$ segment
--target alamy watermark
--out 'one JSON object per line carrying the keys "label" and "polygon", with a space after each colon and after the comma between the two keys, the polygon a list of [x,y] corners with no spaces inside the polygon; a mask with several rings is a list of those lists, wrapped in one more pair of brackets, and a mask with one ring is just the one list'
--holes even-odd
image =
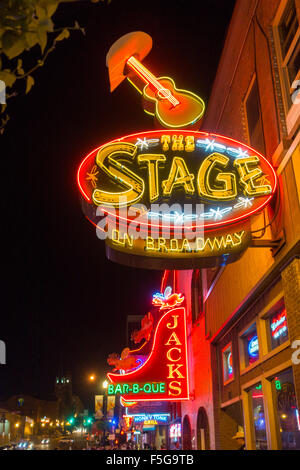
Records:
{"label": "alamy watermark", "polygon": [[100,219],[97,224],[96,231],[97,237],[103,240],[107,238],[111,238],[113,232],[119,227],[125,232],[134,240],[141,239],[145,239],[149,236],[156,237],[159,231],[166,240],[171,238],[192,240],[197,236],[203,236],[204,232],[204,219],[219,220],[223,219],[223,214],[210,211],[205,213],[203,204],[184,204],[183,206],[177,203],[170,205],[165,203],[161,204],[151,204],[150,209],[142,204],[126,205],[126,197],[119,201],[119,208],[109,207],[105,208],[101,207],[97,208],[96,214]]}
{"label": "alamy watermark", "polygon": [[0,340],[0,364],[5,365],[6,363],[6,345],[4,341]]}
{"label": "alamy watermark", "polygon": [[6,85],[4,81],[2,80],[0,80],[0,104],[6,104]]}
{"label": "alamy watermark", "polygon": [[296,349],[292,355],[292,360],[293,364],[298,365],[300,364],[300,339],[293,341],[293,342],[291,346],[292,349]]}
{"label": "alamy watermark", "polygon": [[296,91],[292,92],[291,99],[293,103],[294,104],[300,104],[300,80],[295,80],[292,84],[291,88]]}

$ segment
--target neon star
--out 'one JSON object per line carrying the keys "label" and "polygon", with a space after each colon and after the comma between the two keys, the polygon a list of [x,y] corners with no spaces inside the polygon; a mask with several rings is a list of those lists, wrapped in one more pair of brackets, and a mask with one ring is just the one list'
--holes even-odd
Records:
{"label": "neon star", "polygon": [[95,189],[97,180],[98,179],[97,176],[99,172],[98,170],[97,172],[97,167],[95,164],[92,168],[91,172],[87,174],[86,180],[91,181],[91,183]]}
{"label": "neon star", "polygon": [[159,142],[159,139],[146,139],[146,137],[143,138],[145,139],[142,139],[138,138],[135,144],[137,146],[142,150],[145,148],[147,149],[150,147],[148,146],[154,145]]}
{"label": "neon star", "polygon": [[248,199],[250,198],[239,197],[238,200],[239,201],[234,207],[234,208],[238,208],[242,207],[244,208],[251,207],[253,203],[251,202],[255,199],[253,198]]}
{"label": "neon star", "polygon": [[232,209],[232,207],[222,209],[218,208],[216,210],[214,209],[210,209],[210,211],[206,213],[201,214],[201,218],[202,217],[206,219],[212,219],[212,217],[215,221],[217,220],[221,220],[225,214],[231,211]]}
{"label": "neon star", "polygon": [[215,144],[215,140],[214,139],[211,141],[208,139],[206,139],[206,149],[204,150],[209,151],[214,151]]}
{"label": "neon star", "polygon": [[246,150],[240,149],[242,148],[236,149],[237,148],[228,147],[227,149],[227,153],[235,157],[236,158],[241,158],[248,157],[248,151]]}

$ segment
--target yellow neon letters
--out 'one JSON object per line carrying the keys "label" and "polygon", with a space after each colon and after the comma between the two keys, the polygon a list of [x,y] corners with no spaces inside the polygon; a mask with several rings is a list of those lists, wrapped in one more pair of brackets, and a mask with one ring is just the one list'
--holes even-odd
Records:
{"label": "yellow neon letters", "polygon": [[194,175],[190,173],[187,167],[184,159],[179,157],[174,157],[173,159],[171,168],[168,179],[162,182],[163,190],[163,195],[170,195],[172,192],[174,186],[183,186],[187,194],[194,194],[195,190],[193,182],[194,178]]}
{"label": "yellow neon letters", "polygon": [[[255,196],[264,195],[270,193],[272,189],[270,185],[267,184],[259,186],[254,185],[254,181],[259,179],[262,174],[262,170],[256,166],[259,162],[259,158],[256,156],[250,156],[248,157],[239,158],[234,162],[234,166],[237,167],[238,171],[240,175],[240,182],[244,187],[245,193],[249,196]],[[255,164],[256,168],[251,170],[248,166],[250,164]]]}
{"label": "yellow neon letters", "polygon": [[[114,142],[103,146],[98,152],[96,158],[96,164],[87,175],[87,179],[93,185],[92,200],[97,205],[109,205],[117,207],[128,206],[140,201],[144,196],[146,184],[148,183],[148,201],[152,203],[161,197],[170,197],[175,189],[183,190],[187,196],[192,196],[197,192],[199,197],[213,201],[232,201],[242,194],[251,197],[263,196],[272,193],[272,188],[267,178],[260,167],[260,159],[256,155],[237,158],[230,162],[230,158],[223,154],[214,152],[204,158],[197,168],[196,173],[190,171],[191,165],[195,165],[195,159],[191,158],[190,164],[188,156],[184,157],[179,156],[181,152],[192,152],[196,149],[194,136],[172,135],[165,135],[160,136],[160,144],[164,152],[175,151],[175,155],[171,157],[162,153],[141,153],[137,156],[138,144],[126,142]],[[115,188],[108,191],[109,183],[103,183],[100,170],[107,174]],[[143,178],[134,171],[137,165],[147,168],[147,177]],[[159,173],[161,168],[164,173],[164,180],[160,182]],[[103,189],[98,187],[101,183],[106,184]],[[166,175],[165,165],[169,169]],[[231,170],[225,172],[225,168],[230,168]],[[148,145],[146,139],[144,145]]]}
{"label": "yellow neon letters", "polygon": [[[131,204],[140,200],[144,194],[145,184],[142,178],[138,176],[124,165],[117,160],[127,158],[133,160],[136,154],[137,148],[135,145],[127,142],[115,142],[103,146],[99,151],[96,157],[96,164],[120,185],[130,189],[120,192],[109,192],[98,189],[95,189],[92,195],[92,199],[96,205],[100,205],[125,206]],[[104,163],[107,158],[109,164],[107,167]]]}
{"label": "yellow neon letters", "polygon": [[163,163],[166,161],[166,157],[162,154],[163,155],[157,154],[144,154],[138,156],[138,162],[141,166],[144,162],[148,168],[149,184],[149,197],[151,202],[155,201],[159,196],[159,186],[158,171],[158,167],[159,163]]}
{"label": "yellow neon letters", "polygon": [[223,200],[227,200],[235,198],[237,194],[236,179],[234,173],[224,173],[218,172],[214,179],[217,183],[221,183],[223,187],[221,190],[215,187],[212,187],[211,183],[213,179],[211,175],[217,164],[218,164],[224,167],[228,164],[229,158],[221,154],[217,153],[213,153],[206,158],[203,162],[199,169],[197,182],[198,186],[198,190],[199,194],[210,199]]}

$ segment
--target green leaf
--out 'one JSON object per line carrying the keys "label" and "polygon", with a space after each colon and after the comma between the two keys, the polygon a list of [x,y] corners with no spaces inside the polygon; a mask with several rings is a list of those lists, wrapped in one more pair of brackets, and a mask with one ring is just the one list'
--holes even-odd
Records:
{"label": "green leaf", "polygon": [[18,59],[17,64],[17,72],[19,75],[23,75],[24,73],[23,66],[22,68],[23,62],[22,64],[22,59]]}
{"label": "green leaf", "polygon": [[46,17],[42,19],[41,18],[38,24],[38,31],[40,31],[53,32],[53,29],[54,25],[51,19]]}
{"label": "green leaf", "polygon": [[8,69],[4,69],[6,70],[0,71],[0,80],[4,81],[6,87],[10,87],[13,85],[17,78],[15,74]]}
{"label": "green leaf", "polygon": [[29,75],[27,78],[26,85],[26,94],[28,93],[34,84],[35,83],[33,77]]}
{"label": "green leaf", "polygon": [[20,55],[25,49],[27,44],[26,43],[23,39],[19,39],[19,40],[15,42],[15,43],[11,48],[7,49],[3,49],[8,58],[11,59]]}
{"label": "green leaf", "polygon": [[41,48],[42,53],[43,53],[45,48],[47,44],[47,32],[43,30],[38,30],[37,37],[38,35],[38,42]]}
{"label": "green leaf", "polygon": [[70,34],[69,30],[68,29],[64,29],[55,39],[56,42],[65,39],[69,38]]}
{"label": "green leaf", "polygon": [[27,46],[27,48],[32,48],[34,45],[38,43],[39,39],[37,33],[33,32],[34,33],[28,32],[30,33],[25,33],[25,38]]}
{"label": "green leaf", "polygon": [[36,16],[39,18],[43,18],[47,17],[47,14],[46,9],[45,9],[42,7],[38,5],[35,6],[36,10]]}
{"label": "green leaf", "polygon": [[51,16],[55,13],[56,9],[57,11],[58,3],[49,3],[51,4],[47,5],[46,10],[47,8],[47,16],[49,17],[53,17]]}

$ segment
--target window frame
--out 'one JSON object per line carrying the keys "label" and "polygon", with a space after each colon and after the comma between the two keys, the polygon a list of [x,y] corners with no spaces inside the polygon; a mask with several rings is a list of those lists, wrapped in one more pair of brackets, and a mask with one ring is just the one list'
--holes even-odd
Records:
{"label": "window frame", "polygon": [[[240,363],[240,374],[242,375],[246,373],[250,370],[254,368],[261,363],[262,356],[261,351],[261,344],[262,344],[260,331],[258,319],[256,316],[252,321],[247,324],[247,326],[242,329],[238,334],[238,344]],[[251,364],[246,364],[245,344],[245,339],[244,337],[246,333],[253,325],[255,325],[259,348],[258,359]]]}
{"label": "window frame", "polygon": [[[290,45],[289,48],[284,57],[283,56],[279,29],[287,7],[290,0],[282,0],[277,10],[272,26],[275,50],[278,64],[278,70],[281,88],[281,90],[288,136],[292,136],[300,121],[300,105],[292,102],[291,95],[291,87],[289,82],[288,69],[288,63],[294,52],[300,39],[300,18],[296,6],[296,13],[298,17],[298,27],[295,36]],[[295,81],[300,79],[300,73],[299,70],[294,80]]]}
{"label": "window frame", "polygon": [[286,340],[282,343],[274,348],[272,348],[270,326],[269,321],[270,317],[274,314],[277,307],[282,301],[285,305],[284,299],[284,295],[283,291],[279,291],[281,292],[260,312],[256,323],[260,325],[261,339],[262,337],[261,346],[261,358],[263,361],[268,359],[272,356],[278,353],[282,350],[290,346],[289,327],[288,328],[288,336]]}
{"label": "window frame", "polygon": [[[258,82],[256,73],[253,73],[253,74],[246,92],[243,99],[243,108],[245,120],[246,135],[249,146],[254,147],[256,146],[252,144],[249,129],[249,122],[247,108],[247,103],[251,93],[256,82],[258,94],[258,98],[260,101]],[[266,144],[263,125],[263,121],[261,111],[259,108],[259,114],[261,123],[262,131],[262,136],[264,147],[264,148],[262,153],[262,149],[257,149],[259,152],[265,155],[266,153]]]}
{"label": "window frame", "polygon": [[[233,363],[233,345],[231,340],[221,351],[222,370],[222,376],[223,386],[225,386],[234,381],[235,379],[235,369]],[[225,380],[224,357],[224,353],[230,348],[232,356],[232,367],[233,371],[232,373],[232,377],[226,380]]]}

